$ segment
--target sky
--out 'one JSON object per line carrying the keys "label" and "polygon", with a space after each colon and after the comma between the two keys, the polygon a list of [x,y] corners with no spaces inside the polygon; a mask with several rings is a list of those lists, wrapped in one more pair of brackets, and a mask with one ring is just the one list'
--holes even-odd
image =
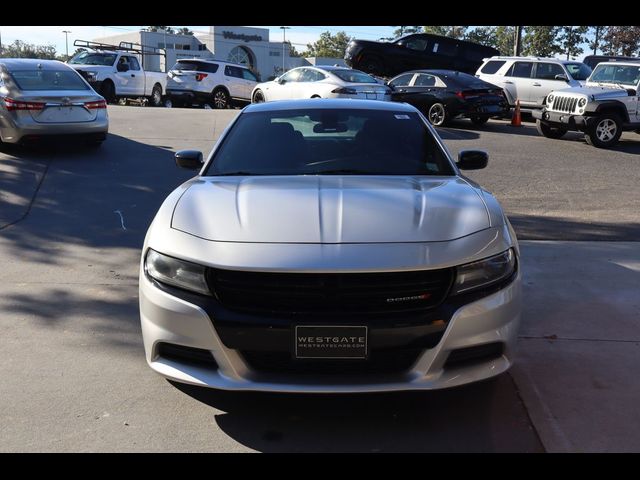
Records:
{"label": "sky", "polygon": [[[58,54],[66,53],[65,36],[63,30],[72,31],[68,35],[69,50],[71,54],[75,49],[72,44],[75,39],[92,40],[99,37],[138,31],[144,26],[79,26],[68,25],[64,26],[0,26],[0,34],[3,45],[11,43],[18,39],[30,43],[40,45],[46,45],[50,44],[56,47]],[[319,37],[321,33],[328,30],[333,33],[344,30],[348,35],[363,39],[377,40],[383,37],[391,37],[395,28],[388,26],[360,26],[356,27],[348,26],[291,26],[286,31],[286,39],[292,42],[297,51],[305,50],[307,44],[315,42]],[[277,26],[261,26],[270,29],[270,41],[282,41],[283,31]],[[186,26],[191,30],[197,33],[208,33],[209,26]],[[182,25],[173,27],[179,29]]]}

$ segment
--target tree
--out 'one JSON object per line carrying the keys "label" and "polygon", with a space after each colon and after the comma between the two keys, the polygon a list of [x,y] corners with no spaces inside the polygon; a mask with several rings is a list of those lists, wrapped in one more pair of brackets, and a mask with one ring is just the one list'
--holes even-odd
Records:
{"label": "tree", "polygon": [[52,45],[38,45],[30,44],[20,40],[15,40],[12,44],[5,46],[4,45],[1,53],[2,57],[9,58],[11,57],[16,58],[52,59],[56,59],[56,48]]}
{"label": "tree", "polygon": [[292,57],[300,57],[301,55],[292,44],[291,41],[287,40],[284,42],[287,43],[289,46],[289,56]]}
{"label": "tree", "polygon": [[545,57],[552,57],[556,54],[564,52],[559,42],[560,27],[554,26],[526,26],[523,41],[523,54],[527,55]]}
{"label": "tree", "polygon": [[589,42],[589,48],[593,50],[593,55],[596,55],[601,43],[603,34],[606,30],[607,27],[601,26],[590,26],[589,29],[593,29],[594,33],[593,40]]}
{"label": "tree", "polygon": [[567,61],[571,57],[576,57],[584,52],[582,45],[587,41],[586,34],[589,28],[588,26],[562,26],[560,29],[559,41],[563,51],[566,55]]}
{"label": "tree", "polygon": [[150,26],[146,28],[147,31],[152,32],[157,32],[171,34],[175,33],[174,29],[172,27],[168,26]]}
{"label": "tree", "polygon": [[402,37],[402,36],[415,33],[420,33],[423,31],[423,27],[419,26],[398,26],[394,32],[393,33],[394,38]]}
{"label": "tree", "polygon": [[344,56],[347,45],[351,39],[343,30],[333,35],[328,31],[327,31],[320,34],[319,40],[313,43],[307,44],[307,51],[303,52],[301,55],[305,57],[324,57],[343,58]]}
{"label": "tree", "polygon": [[465,37],[466,30],[468,29],[468,26],[422,26],[424,33],[428,33],[445,36],[453,38],[462,39]]}
{"label": "tree", "polygon": [[603,41],[603,45],[602,49],[604,54],[609,55],[613,55],[634,56],[640,48],[640,26],[611,26],[605,28],[602,37]]}
{"label": "tree", "polygon": [[182,28],[177,29],[175,33],[181,35],[189,35],[193,36],[194,35],[193,31],[192,31],[186,27],[182,27]]}

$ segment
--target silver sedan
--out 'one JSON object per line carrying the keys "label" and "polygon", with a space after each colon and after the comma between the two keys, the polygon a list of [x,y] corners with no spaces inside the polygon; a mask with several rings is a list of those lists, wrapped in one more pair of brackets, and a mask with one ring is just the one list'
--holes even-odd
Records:
{"label": "silver sedan", "polygon": [[34,59],[0,59],[0,142],[11,143],[29,143],[53,137],[64,136],[73,136],[88,144],[98,145],[105,140],[108,130],[108,118],[106,102],[75,70],[59,61]]}

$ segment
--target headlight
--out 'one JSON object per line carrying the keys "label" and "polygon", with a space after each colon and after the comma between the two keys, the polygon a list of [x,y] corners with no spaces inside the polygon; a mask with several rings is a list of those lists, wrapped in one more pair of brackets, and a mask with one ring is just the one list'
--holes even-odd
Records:
{"label": "headlight", "polygon": [[515,271],[516,260],[514,251],[512,248],[498,255],[482,260],[457,267],[457,275],[452,290],[452,295],[490,286],[507,278]]}
{"label": "headlight", "polygon": [[93,71],[86,71],[86,76],[88,81],[95,81],[97,78],[97,72]]}
{"label": "headlight", "polygon": [[210,295],[210,291],[207,285],[205,275],[205,267],[203,266],[161,254],[149,248],[144,262],[145,270],[148,275],[159,282],[204,294]]}
{"label": "headlight", "polygon": [[555,98],[553,94],[550,94],[547,98],[547,102],[548,104],[552,104],[554,99]]}
{"label": "headlight", "polygon": [[578,106],[580,107],[584,107],[586,105],[587,101],[585,98],[580,98],[580,100],[578,102]]}

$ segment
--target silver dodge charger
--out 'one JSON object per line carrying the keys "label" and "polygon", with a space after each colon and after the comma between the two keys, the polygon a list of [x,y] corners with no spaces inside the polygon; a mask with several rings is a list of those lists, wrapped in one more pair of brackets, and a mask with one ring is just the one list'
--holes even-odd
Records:
{"label": "silver dodge charger", "polygon": [[59,61],[34,59],[15,59],[1,58],[0,63],[0,142],[11,143],[28,143],[56,137],[68,138],[72,136],[92,145],[98,145],[105,140],[108,130],[107,104],[74,69]]}
{"label": "silver dodge charger", "polygon": [[205,163],[200,152],[189,150],[176,153],[177,164],[200,172],[168,196],[150,226],[143,247],[140,272],[140,314],[147,362],[156,372],[175,381],[220,389],[289,392],[364,392],[447,388],[496,376],[512,366],[521,306],[521,273],[516,235],[499,204],[491,194],[461,174],[460,170],[485,168],[488,154],[474,150],[462,151],[455,162],[434,129],[414,106],[389,102],[318,99],[255,104],[245,108],[222,134]]}

